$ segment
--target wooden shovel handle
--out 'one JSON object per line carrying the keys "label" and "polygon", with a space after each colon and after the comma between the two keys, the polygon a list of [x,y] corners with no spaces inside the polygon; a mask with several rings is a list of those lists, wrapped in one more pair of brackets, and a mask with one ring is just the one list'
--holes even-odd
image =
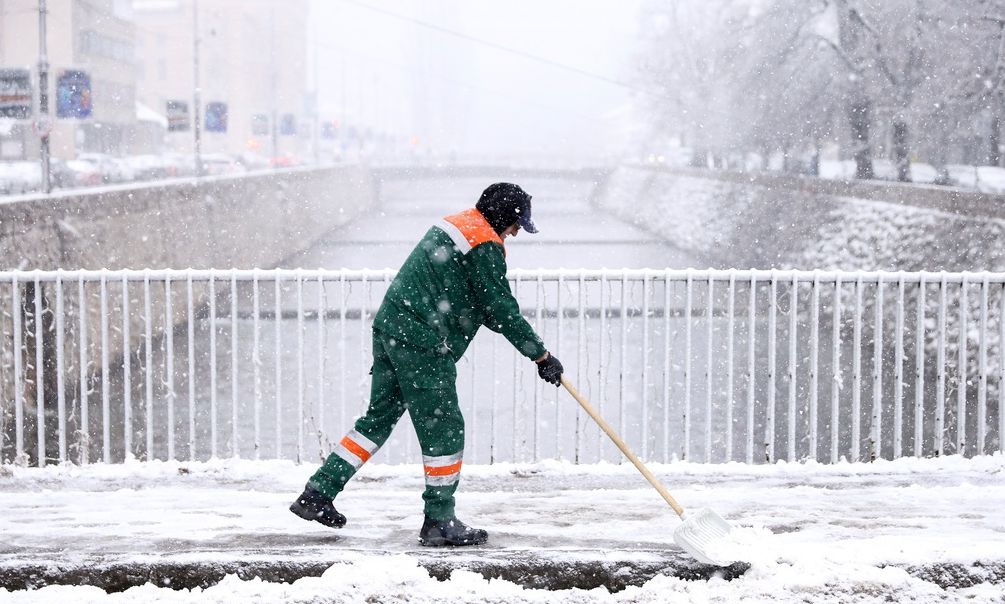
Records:
{"label": "wooden shovel handle", "polygon": [[578,392],[563,375],[560,382],[573,397],[611,439],[621,451],[635,466],[681,518],[684,519],[684,510],[670,494],[667,490],[629,448],[613,429],[598,413],[587,400],[583,397]]}

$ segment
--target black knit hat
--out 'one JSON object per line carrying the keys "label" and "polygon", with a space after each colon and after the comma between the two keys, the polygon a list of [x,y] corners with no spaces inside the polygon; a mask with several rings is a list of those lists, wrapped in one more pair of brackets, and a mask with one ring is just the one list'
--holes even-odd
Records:
{"label": "black knit hat", "polygon": [[531,201],[532,197],[517,185],[510,183],[495,183],[485,189],[476,205],[480,213],[485,217],[496,233],[500,234],[515,223],[519,223],[520,227],[530,233],[537,233],[538,231],[531,217]]}

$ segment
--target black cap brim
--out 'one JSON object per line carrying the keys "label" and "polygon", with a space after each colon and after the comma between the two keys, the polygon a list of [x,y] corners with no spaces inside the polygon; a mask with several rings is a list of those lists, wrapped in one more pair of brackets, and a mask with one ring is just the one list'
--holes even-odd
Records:
{"label": "black cap brim", "polygon": [[534,234],[538,233],[538,229],[533,221],[530,216],[519,215],[521,216],[518,219],[518,223],[520,227],[529,233]]}

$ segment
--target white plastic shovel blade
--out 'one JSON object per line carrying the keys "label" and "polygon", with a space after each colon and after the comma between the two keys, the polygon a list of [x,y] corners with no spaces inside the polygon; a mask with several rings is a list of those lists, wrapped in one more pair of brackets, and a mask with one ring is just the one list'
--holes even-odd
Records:
{"label": "white plastic shovel blade", "polygon": [[736,560],[730,558],[729,537],[732,527],[715,512],[707,508],[703,508],[693,512],[689,512],[683,518],[683,522],[674,530],[674,539],[676,543],[692,556],[701,562],[721,566],[728,566]]}

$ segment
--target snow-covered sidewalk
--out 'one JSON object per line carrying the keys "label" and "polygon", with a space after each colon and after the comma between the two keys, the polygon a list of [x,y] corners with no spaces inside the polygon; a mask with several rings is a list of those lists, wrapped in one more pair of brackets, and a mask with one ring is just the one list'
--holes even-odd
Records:
{"label": "snow-covered sidewalk", "polygon": [[[693,565],[672,543],[677,518],[631,465],[577,465],[554,462],[526,465],[466,466],[458,494],[458,516],[491,532],[489,546],[448,551],[423,549],[415,543],[421,517],[422,479],[417,466],[367,465],[336,503],[349,519],[348,527],[337,532],[296,518],[285,509],[314,467],[281,462],[139,463],[82,467],[0,468],[0,572],[8,585],[26,569],[53,569],[81,576],[117,565],[134,569],[154,565],[256,564],[302,571],[286,576],[295,579],[331,565],[320,577],[303,577],[291,585],[230,576],[210,588],[178,591],[150,584],[107,596],[96,587],[47,587],[34,591],[0,591],[0,601],[313,601],[357,602],[374,593],[386,602],[484,601],[489,602],[589,602],[739,599],[792,601],[953,600],[1005,602],[1005,456],[969,460],[958,458],[832,465],[808,464],[743,465],[651,464],[651,468],[686,507],[712,507],[738,528],[750,546],[746,573],[735,579],[685,580],[673,568]],[[585,561],[630,574],[632,565],[667,569],[642,585],[611,594],[606,589],[542,591],[456,569],[446,583],[430,578],[426,567],[484,569],[492,566],[523,565],[523,585],[549,584],[526,577],[536,567],[581,568]]]}

